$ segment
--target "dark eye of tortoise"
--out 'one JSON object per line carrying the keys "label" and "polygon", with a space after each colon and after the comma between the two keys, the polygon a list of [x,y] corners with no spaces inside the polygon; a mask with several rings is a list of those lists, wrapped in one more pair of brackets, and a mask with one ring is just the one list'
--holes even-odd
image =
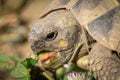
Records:
{"label": "dark eye of tortoise", "polygon": [[49,41],[54,40],[57,36],[58,32],[56,31],[52,32],[51,31],[48,35],[47,33],[46,40]]}

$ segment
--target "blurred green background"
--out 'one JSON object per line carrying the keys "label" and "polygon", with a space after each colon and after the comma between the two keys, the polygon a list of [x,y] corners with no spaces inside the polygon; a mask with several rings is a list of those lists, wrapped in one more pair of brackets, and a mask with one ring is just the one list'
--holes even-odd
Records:
{"label": "blurred green background", "polygon": [[[21,58],[21,60],[26,59],[24,58],[29,57],[32,52],[29,45],[28,40],[28,34],[31,26],[34,21],[39,18],[40,13],[43,11],[52,0],[0,0],[0,54],[5,54],[11,56],[17,56]],[[9,77],[11,76],[9,76],[7,71],[5,70],[1,70],[0,68],[0,80],[16,80],[11,78]]]}

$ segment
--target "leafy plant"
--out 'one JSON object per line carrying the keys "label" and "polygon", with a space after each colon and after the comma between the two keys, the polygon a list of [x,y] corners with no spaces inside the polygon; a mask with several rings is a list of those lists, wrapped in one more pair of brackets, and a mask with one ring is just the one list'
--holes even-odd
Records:
{"label": "leafy plant", "polygon": [[71,63],[67,63],[69,64],[65,64],[64,67],[61,67],[56,70],[56,74],[57,80],[95,80],[93,75],[90,71],[83,69],[79,67],[75,64]]}
{"label": "leafy plant", "polygon": [[12,77],[17,78],[19,79],[17,80],[31,80],[30,75],[30,71],[29,71],[31,67],[35,65],[35,64],[39,61],[31,58],[26,58],[26,60],[22,61],[17,57],[11,56],[13,57],[1,54],[0,55],[0,67],[4,68],[5,69],[10,70],[10,73]]}
{"label": "leafy plant", "polygon": [[[36,63],[38,63],[38,59],[28,58],[27,58],[23,61],[22,61],[17,57],[13,56],[9,56],[1,54],[0,55],[0,68],[2,68],[6,69],[10,71],[10,75],[13,77],[18,79],[19,80],[32,80],[31,73],[30,75],[30,70],[31,70],[33,66],[35,66]],[[89,78],[89,80],[94,80],[95,80],[92,73],[87,70],[85,70],[81,68],[80,69],[77,65],[73,64],[69,63],[71,64],[68,63],[67,65],[66,63],[67,67],[61,67],[56,70],[56,75],[55,75],[57,79],[58,80],[70,80],[67,78],[70,78],[72,80],[88,80],[87,78]],[[49,74],[44,71],[42,71],[40,75],[42,77],[37,77],[40,78],[44,77],[44,80],[54,80]]]}

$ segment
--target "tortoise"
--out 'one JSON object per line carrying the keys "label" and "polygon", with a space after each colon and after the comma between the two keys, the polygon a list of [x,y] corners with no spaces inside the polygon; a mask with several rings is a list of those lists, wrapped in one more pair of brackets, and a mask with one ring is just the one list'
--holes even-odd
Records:
{"label": "tortoise", "polygon": [[120,0],[54,0],[43,12],[40,16],[40,17],[32,26],[29,36],[29,41],[32,49],[34,53],[38,55],[42,55],[45,50],[49,55],[53,55],[54,56],[48,58],[48,56],[45,60],[41,60],[41,64],[47,69],[54,72],[57,68],[68,62],[73,62],[77,64],[78,66],[89,69],[94,75],[97,80],[120,80],[120,50],[120,36],[119,38],[120,32],[120,4],[119,6]]}

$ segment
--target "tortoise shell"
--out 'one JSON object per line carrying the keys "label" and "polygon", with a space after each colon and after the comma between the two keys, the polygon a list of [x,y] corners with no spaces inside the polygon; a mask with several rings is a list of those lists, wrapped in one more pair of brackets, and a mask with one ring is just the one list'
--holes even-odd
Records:
{"label": "tortoise shell", "polygon": [[120,0],[54,0],[45,10],[41,15],[40,18],[42,18],[46,16],[50,13],[54,11],[66,9],[64,10],[70,10],[74,15],[80,24],[80,25],[84,27],[93,38],[101,44],[113,50],[120,52],[120,36],[119,38],[120,32],[120,4],[119,6]]}

